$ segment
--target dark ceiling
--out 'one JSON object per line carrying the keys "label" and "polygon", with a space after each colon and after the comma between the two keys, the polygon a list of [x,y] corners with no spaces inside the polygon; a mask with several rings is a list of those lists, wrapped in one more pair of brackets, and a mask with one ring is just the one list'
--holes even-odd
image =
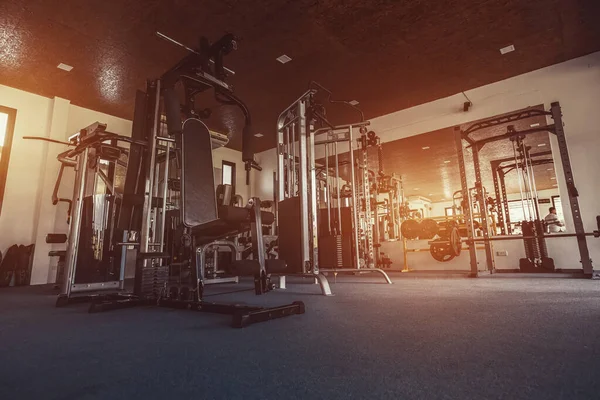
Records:
{"label": "dark ceiling", "polygon": [[[128,0],[61,0],[3,0],[0,14],[0,83],[46,96],[66,97],[74,104],[125,118],[132,118],[135,90],[144,87],[145,78],[156,77],[186,54],[183,50],[156,37],[154,31],[160,31],[193,47],[201,34],[215,40],[227,31],[242,37],[239,50],[226,59],[226,64],[238,73],[230,81],[252,110],[255,130],[264,134],[257,147],[262,150],[274,146],[274,134],[277,115],[305,90],[312,79],[333,90],[337,98],[358,100],[367,118],[372,118],[600,50],[600,3],[596,0],[370,0]],[[230,147],[240,148],[240,118],[236,112],[218,109],[208,123],[214,129],[235,133]],[[356,113],[329,110],[333,122],[355,119]],[[498,49],[513,43],[517,50],[502,57]],[[284,53],[293,60],[283,66],[274,59]],[[75,66],[70,73],[55,68],[60,62]]]}

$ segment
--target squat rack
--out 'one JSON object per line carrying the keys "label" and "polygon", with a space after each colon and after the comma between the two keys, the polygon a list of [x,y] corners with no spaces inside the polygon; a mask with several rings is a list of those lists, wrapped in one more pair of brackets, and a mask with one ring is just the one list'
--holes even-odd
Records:
{"label": "squat rack", "polygon": [[[487,215],[488,211],[481,176],[479,153],[487,143],[519,137],[538,132],[548,132],[554,134],[557,139],[559,152],[564,173],[567,191],[575,230],[575,234],[566,234],[561,236],[576,237],[584,275],[594,278],[600,278],[600,271],[594,270],[587,243],[586,236],[592,235],[585,232],[578,200],[578,192],[574,183],[574,178],[568,151],[562,118],[562,112],[559,102],[553,102],[549,111],[534,109],[530,109],[475,123],[463,131],[460,127],[455,127],[455,141],[459,163],[463,196],[468,202],[464,212],[468,235],[471,276],[475,277],[479,276],[477,255],[475,248],[475,241],[482,240],[485,245],[487,273],[495,273],[495,266],[492,251],[491,242],[495,238],[490,238]],[[474,140],[470,135],[479,130],[533,117],[549,116],[554,120],[554,124],[519,131],[511,130],[504,134],[478,140]],[[482,219],[483,239],[474,239],[473,218],[472,220],[473,207],[469,195],[464,154],[463,140],[467,142],[468,146],[472,151],[478,201]]]}

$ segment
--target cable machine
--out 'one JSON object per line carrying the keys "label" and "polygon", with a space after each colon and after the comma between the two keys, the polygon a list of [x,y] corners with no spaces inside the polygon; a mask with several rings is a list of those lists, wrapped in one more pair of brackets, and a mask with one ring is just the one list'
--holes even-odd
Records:
{"label": "cable machine", "polygon": [[[367,131],[368,122],[364,121],[354,124],[334,126],[327,120],[324,107],[316,99],[318,92],[325,91],[331,103],[331,93],[317,84],[312,84],[320,89],[311,88],[279,115],[277,126],[278,137],[277,152],[278,161],[276,178],[277,222],[279,228],[279,252],[281,257],[285,258],[291,271],[298,275],[319,277],[321,283],[326,279],[321,272],[373,272],[381,274],[387,283],[392,282],[383,270],[376,268],[374,228],[374,218],[372,210],[372,200],[377,192],[375,176],[369,171],[367,149],[379,143],[375,133]],[[348,151],[349,178],[343,191],[340,169],[340,150]],[[324,165],[318,165],[316,157],[318,148],[325,156]],[[324,191],[319,191],[319,179],[324,183]],[[349,199],[348,207],[344,207],[344,198]],[[319,205],[323,203],[327,205],[322,210]],[[356,130],[359,134],[358,139],[354,135]]]}

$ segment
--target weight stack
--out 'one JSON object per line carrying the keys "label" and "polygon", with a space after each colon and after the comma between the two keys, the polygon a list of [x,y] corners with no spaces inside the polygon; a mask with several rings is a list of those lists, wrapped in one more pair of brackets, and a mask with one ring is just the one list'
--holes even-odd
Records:
{"label": "weight stack", "polygon": [[546,243],[544,235],[544,229],[543,222],[540,220],[535,220],[534,222],[536,231],[537,233],[537,240],[540,252],[541,259],[549,257],[548,256],[548,252]]}
{"label": "weight stack", "polygon": [[143,298],[149,298],[158,299],[162,291],[166,286],[169,280],[169,266],[161,266],[143,267],[143,261],[138,263],[138,266],[135,277],[135,281],[134,294]]}
{"label": "weight stack", "polygon": [[302,246],[301,228],[300,205],[300,197],[292,197],[278,202],[278,216],[279,234],[278,238],[279,258],[286,261],[288,267],[288,271],[292,273],[303,273]]}
{"label": "weight stack", "polygon": [[330,236],[323,236],[319,238],[319,268],[329,269],[348,268],[353,267],[352,262],[352,254],[351,237],[344,237],[340,235],[334,235]]}

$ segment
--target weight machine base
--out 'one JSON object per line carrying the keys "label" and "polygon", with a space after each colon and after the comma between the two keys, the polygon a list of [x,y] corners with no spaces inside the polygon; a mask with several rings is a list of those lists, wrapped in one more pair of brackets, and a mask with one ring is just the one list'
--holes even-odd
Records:
{"label": "weight machine base", "polygon": [[309,278],[314,279],[316,283],[320,285],[322,295],[327,296],[333,296],[327,277],[321,273],[316,274],[312,273],[300,273],[296,274],[271,274],[272,277],[279,277],[279,289],[286,289],[286,276],[294,277],[298,277]]}
{"label": "weight machine base", "polygon": [[234,304],[225,304],[200,301],[192,301],[165,299],[154,300],[144,299],[138,297],[132,296],[128,298],[116,299],[108,299],[103,296],[95,299],[90,306],[89,312],[93,313],[143,306],[157,305],[161,307],[221,314],[232,315],[231,327],[236,328],[242,328],[255,323],[264,322],[297,314],[305,314],[305,307],[304,303],[300,301],[296,301],[290,304],[273,307],[265,307],[249,306]]}
{"label": "weight machine base", "polygon": [[55,305],[58,309],[58,307],[63,307],[67,306],[71,304],[79,304],[84,303],[93,302],[100,296],[107,299],[115,299],[113,300],[132,297],[128,294],[114,293],[104,294],[100,295],[96,293],[95,294],[79,295],[70,296],[66,294],[59,294],[56,301]]}
{"label": "weight machine base", "polygon": [[357,274],[366,273],[378,273],[382,275],[385,280],[387,284],[393,284],[387,273],[381,269],[375,268],[362,268],[358,269],[354,268],[342,268],[338,269],[320,269],[320,272],[335,273],[333,274],[340,273],[359,273]]}

